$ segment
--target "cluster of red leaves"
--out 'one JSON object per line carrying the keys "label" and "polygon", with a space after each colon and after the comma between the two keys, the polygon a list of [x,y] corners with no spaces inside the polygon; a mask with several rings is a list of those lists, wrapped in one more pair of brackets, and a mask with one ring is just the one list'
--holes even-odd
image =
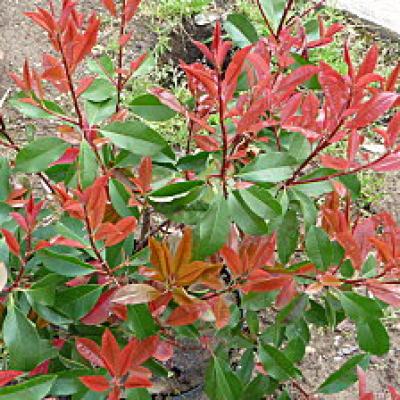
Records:
{"label": "cluster of red leaves", "polygon": [[153,238],[149,240],[151,268],[142,267],[140,272],[149,280],[149,284],[133,284],[127,285],[118,290],[112,301],[121,305],[148,303],[154,317],[160,316],[165,310],[170,301],[174,300],[178,305],[164,322],[168,325],[175,326],[185,325],[195,322],[209,308],[209,304],[189,294],[186,289],[194,284],[203,285],[210,288],[218,289],[222,287],[220,276],[221,264],[216,264],[203,261],[192,261],[192,231],[187,227],[174,255],[165,242],[161,243]]}
{"label": "cluster of red leaves", "polygon": [[[48,81],[58,90],[62,93],[67,93],[71,90],[69,74],[73,75],[79,65],[91,52],[96,43],[100,24],[100,21],[94,13],[86,20],[85,16],[77,11],[75,3],[69,0],[63,0],[60,15],[56,17],[54,6],[51,2],[49,10],[38,7],[36,12],[29,12],[24,14],[29,17],[47,33],[54,50],[60,57],[59,59],[50,54],[43,54],[43,72],[39,73],[34,69],[29,67],[28,61],[25,63],[22,78],[14,74],[11,75],[19,88],[28,93],[33,92],[38,99],[43,100],[45,96],[42,84],[42,80]],[[87,78],[80,82],[80,84],[76,91],[78,96],[85,91],[92,81]],[[27,99],[27,103],[33,100]]]}
{"label": "cluster of red leaves", "polygon": [[110,377],[108,380],[104,375],[86,376],[80,377],[81,382],[92,391],[97,392],[102,392],[109,391],[108,400],[119,400],[124,389],[139,388],[147,388],[152,386],[150,379],[151,373],[148,369],[143,367],[142,364],[155,355],[158,343],[158,337],[150,337],[142,341],[135,339],[131,339],[127,345],[121,350],[115,338],[109,329],[106,329],[102,337],[102,342],[101,347],[95,342],[89,339],[83,338],[76,339],[76,347],[79,353],[94,366],[106,369]]}
{"label": "cluster of red leaves", "polygon": [[[292,56],[293,49],[304,50],[329,43],[341,27],[336,24],[328,29],[321,27],[322,39],[308,44],[300,24],[292,24],[280,32],[279,40],[272,35],[234,53],[226,68],[223,68],[232,43],[221,40],[221,25],[217,24],[210,49],[201,43],[194,42],[212,66],[196,63],[189,65],[180,63],[188,78],[188,86],[195,100],[195,107],[192,111],[180,104],[173,94],[163,89],[155,89],[151,91],[163,103],[191,120],[191,135],[200,149],[210,152],[222,150],[226,155],[224,170],[229,169],[231,162],[239,160],[245,163],[254,155],[252,144],[267,139],[258,135],[263,128],[271,128],[275,133],[279,147],[279,129],[302,133],[310,142],[318,142],[310,159],[319,155],[322,165],[342,171],[338,175],[350,174],[368,168],[379,172],[397,170],[400,166],[400,148],[395,145],[400,129],[400,113],[395,114],[391,120],[387,130],[377,129],[377,133],[383,137],[386,149],[385,153],[375,160],[370,160],[370,154],[361,148],[364,138],[361,129],[376,121],[391,109],[400,105],[400,99],[395,87],[400,71],[400,63],[387,79],[375,72],[379,54],[376,46],[371,47],[358,70],[353,66],[347,44],[344,50],[344,58],[348,66],[348,74],[342,75],[326,63],[294,67],[295,61]],[[339,140],[348,140],[347,159],[321,154],[325,148]],[[311,79],[314,75],[318,76],[323,96],[319,97],[312,91],[305,90],[299,91],[298,87]],[[246,72],[249,90],[239,96],[236,102],[231,102],[236,89],[239,75]],[[216,130],[208,124],[208,118],[215,112],[219,113],[222,135],[215,135]],[[229,119],[236,125],[234,133],[224,132],[225,119]],[[307,161],[288,184],[304,184],[310,181],[296,181],[297,176],[310,160]],[[294,68],[290,74],[284,73],[287,67]],[[202,130],[207,131],[207,135],[200,134]],[[277,60],[279,68],[274,67]]]}
{"label": "cluster of red leaves", "polygon": [[99,178],[90,186],[84,190],[75,189],[72,193],[67,192],[65,188],[61,186],[54,186],[64,210],[72,217],[84,222],[87,228],[90,238],[94,240],[102,240],[107,248],[119,243],[135,231],[137,225],[137,221],[135,217],[131,216],[120,219],[115,213],[108,200],[108,176],[104,176]]}

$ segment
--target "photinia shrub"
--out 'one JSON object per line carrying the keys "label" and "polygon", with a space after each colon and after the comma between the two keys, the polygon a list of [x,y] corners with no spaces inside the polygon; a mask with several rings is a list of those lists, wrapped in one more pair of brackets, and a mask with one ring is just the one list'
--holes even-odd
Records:
{"label": "photinia shrub", "polygon": [[[191,65],[181,62],[191,99],[182,104],[172,92],[158,86],[128,102],[129,84],[147,71],[151,61],[146,53],[128,62],[126,55],[133,33],[131,25],[141,0],[102,0],[107,12],[120,23],[116,60],[106,54],[93,56],[101,25],[98,16],[81,14],[75,1],[65,0],[25,14],[47,33],[52,51],[43,54],[42,69],[33,68],[26,60],[21,75],[11,74],[19,90],[10,103],[27,117],[51,121],[55,129],[21,143],[14,139],[1,117],[0,145],[9,150],[0,158],[0,276],[3,349],[0,398],[10,400],[68,396],[72,399],[150,399],[155,377],[169,377],[168,362],[183,339],[198,342],[195,346],[210,355],[204,389],[210,400],[262,399],[272,395],[287,400],[293,393],[312,398],[301,386],[301,364],[314,326],[333,329],[346,318],[354,324],[360,353],[351,357],[312,393],[332,394],[345,389],[360,379],[360,399],[373,399],[366,387],[365,372],[371,355],[382,356],[389,351],[389,337],[382,320],[390,307],[400,307],[400,228],[386,211],[368,216],[356,207],[361,185],[356,175],[365,169],[380,172],[400,170],[400,147],[396,141],[400,132],[400,95],[396,92],[400,63],[387,78],[376,72],[379,52],[374,44],[358,66],[351,58],[347,42],[342,53],[348,68],[344,76],[323,61],[312,65],[309,55],[318,47],[329,45],[343,25],[326,26],[322,17],[308,24],[313,7],[298,15],[293,9],[293,0],[256,1],[266,27],[261,35],[245,15],[231,14],[222,25],[217,22],[210,46],[194,41],[205,58]],[[162,122],[178,116],[187,120],[187,145],[170,145],[162,133]],[[16,183],[21,174],[38,178],[44,188],[32,190]],[[373,140],[383,143],[384,152],[373,158],[362,143]],[[389,387],[392,399],[400,398],[395,388]],[[329,151],[340,146],[342,156]],[[233,40],[227,42],[223,29]]]}

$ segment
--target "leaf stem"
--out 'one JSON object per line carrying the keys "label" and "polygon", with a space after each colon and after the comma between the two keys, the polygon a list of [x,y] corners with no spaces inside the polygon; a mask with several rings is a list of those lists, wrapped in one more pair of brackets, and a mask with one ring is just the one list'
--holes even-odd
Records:
{"label": "leaf stem", "polygon": [[126,16],[125,12],[126,6],[126,0],[122,0],[121,3],[120,29],[119,36],[119,42],[118,63],[118,67],[117,90],[117,99],[116,110],[117,114],[120,111],[121,97],[124,84],[122,73],[124,52],[123,45],[120,43],[125,33],[126,25]]}
{"label": "leaf stem", "polygon": [[223,89],[222,84],[223,86],[222,74],[219,70],[217,75],[218,83],[218,94],[219,122],[221,130],[223,146],[222,150],[222,154],[221,173],[220,172],[221,178],[224,198],[228,198],[227,181],[227,175],[226,177],[228,162],[227,163],[228,153],[228,135],[227,130],[225,124],[225,117],[224,108],[225,106],[223,98]]}

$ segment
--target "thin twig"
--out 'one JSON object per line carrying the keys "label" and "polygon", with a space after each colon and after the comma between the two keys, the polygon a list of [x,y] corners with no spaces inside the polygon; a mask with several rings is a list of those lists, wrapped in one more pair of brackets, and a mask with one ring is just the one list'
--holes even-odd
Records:
{"label": "thin twig", "polygon": [[126,0],[121,0],[121,11],[120,24],[119,41],[118,66],[118,70],[117,97],[116,112],[118,113],[120,109],[121,99],[122,92],[124,83],[122,73],[123,63],[124,51],[123,46],[121,43],[123,37],[125,33],[126,23],[126,16],[125,12],[126,6]]}
{"label": "thin twig", "polygon": [[226,198],[228,197],[227,182],[227,178],[226,174],[228,165],[228,135],[227,130],[225,124],[224,105],[222,89],[222,83],[223,85],[222,77],[222,73],[219,71],[217,76],[218,80],[218,90],[219,112],[219,121],[221,130],[223,146],[222,153],[221,177],[223,192],[224,197]]}

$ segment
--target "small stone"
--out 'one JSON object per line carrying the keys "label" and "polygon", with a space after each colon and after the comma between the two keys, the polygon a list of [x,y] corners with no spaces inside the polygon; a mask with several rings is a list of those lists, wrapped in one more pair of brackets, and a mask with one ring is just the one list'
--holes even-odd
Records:
{"label": "small stone", "polygon": [[206,14],[197,14],[194,18],[195,24],[198,26],[203,26],[212,24],[218,20],[220,19],[220,15],[219,15],[215,13],[210,13]]}
{"label": "small stone", "polygon": [[316,353],[316,349],[310,346],[306,346],[306,350],[305,348],[306,354],[314,354]]}

